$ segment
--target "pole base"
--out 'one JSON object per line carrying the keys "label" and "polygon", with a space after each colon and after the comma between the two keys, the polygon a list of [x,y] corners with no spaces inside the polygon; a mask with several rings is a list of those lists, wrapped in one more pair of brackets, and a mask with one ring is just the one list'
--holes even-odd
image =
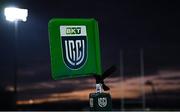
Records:
{"label": "pole base", "polygon": [[111,111],[112,109],[112,102],[111,97],[109,93],[91,93],[89,94],[89,98],[90,110],[93,111]]}

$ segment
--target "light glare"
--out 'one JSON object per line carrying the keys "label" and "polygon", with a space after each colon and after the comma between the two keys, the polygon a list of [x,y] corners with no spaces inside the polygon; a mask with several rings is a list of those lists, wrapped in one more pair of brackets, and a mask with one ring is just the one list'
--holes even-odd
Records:
{"label": "light glare", "polygon": [[4,11],[5,16],[7,21],[12,21],[10,22],[17,21],[21,21],[25,22],[27,19],[28,14],[28,10],[26,9],[22,9],[14,7],[7,7],[9,8],[5,8]]}

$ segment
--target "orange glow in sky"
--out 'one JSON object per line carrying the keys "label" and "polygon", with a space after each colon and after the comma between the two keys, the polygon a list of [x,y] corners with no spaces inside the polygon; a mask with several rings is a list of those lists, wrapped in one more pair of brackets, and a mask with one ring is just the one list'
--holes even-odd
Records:
{"label": "orange glow in sky", "polygon": [[[157,91],[165,91],[169,90],[170,91],[178,89],[180,89],[180,85],[178,84],[176,84],[180,82],[180,80],[168,80],[168,78],[178,77],[180,78],[179,72],[173,71],[175,72],[161,71],[156,74],[154,74],[150,76],[145,76],[143,82],[142,81],[141,77],[138,77],[128,78],[122,82],[120,77],[115,77],[106,79],[106,81],[105,81],[110,88],[110,91],[109,91],[112,97],[112,99],[131,98],[136,98],[142,95],[142,89],[144,86],[145,93],[151,93],[152,91],[152,89],[150,85],[146,85],[142,86],[142,84],[148,80],[151,80],[153,83]],[[17,104],[23,105],[21,104],[37,104],[50,102],[54,102],[72,100],[76,100],[87,101],[89,97],[89,93],[95,92],[95,83],[94,79],[84,79],[86,80],[85,82],[92,86],[91,87],[75,90],[68,92],[60,92],[50,93],[45,96],[47,97],[33,98],[32,98],[28,100],[19,100],[18,99]],[[41,83],[36,84],[35,88],[48,87],[54,87],[53,85],[57,83],[58,83],[58,81],[55,83],[51,83],[48,85],[44,83],[43,84]],[[80,83],[83,87],[83,85],[80,81],[75,79],[74,81],[73,79],[73,83],[79,85]],[[71,81],[66,80],[63,82],[62,80],[60,81],[64,84],[72,83],[72,79]],[[19,88],[19,92],[25,91],[27,89],[24,85],[24,87]]]}

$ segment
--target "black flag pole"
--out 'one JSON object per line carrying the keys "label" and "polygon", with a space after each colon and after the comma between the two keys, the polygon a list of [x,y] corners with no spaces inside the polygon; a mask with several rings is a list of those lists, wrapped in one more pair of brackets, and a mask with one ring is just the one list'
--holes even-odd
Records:
{"label": "black flag pole", "polygon": [[104,91],[107,91],[111,89],[107,86],[106,85],[104,82],[104,78],[105,79],[111,75],[111,74],[115,72],[117,68],[116,67],[114,64],[113,66],[112,66],[103,73],[102,76],[100,76],[94,75],[94,76],[96,80],[96,84],[102,84],[102,87]]}

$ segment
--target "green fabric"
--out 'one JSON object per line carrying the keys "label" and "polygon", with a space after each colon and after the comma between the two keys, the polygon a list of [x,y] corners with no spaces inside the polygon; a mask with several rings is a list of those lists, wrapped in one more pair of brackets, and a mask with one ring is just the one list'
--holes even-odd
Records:
{"label": "green fabric", "polygon": [[[63,19],[53,18],[55,19],[51,19],[48,24],[49,36],[50,49],[51,59],[51,71],[53,79],[57,79],[70,78],[84,76],[96,75],[100,75],[102,74],[101,67],[100,51],[99,36],[98,25],[96,20],[92,19]],[[64,61],[62,45],[62,36],[59,34],[63,31],[60,31],[60,26],[86,26],[86,30],[87,34],[86,38],[87,42],[87,55],[85,63],[80,68],[76,69],[72,69],[67,66]]]}

